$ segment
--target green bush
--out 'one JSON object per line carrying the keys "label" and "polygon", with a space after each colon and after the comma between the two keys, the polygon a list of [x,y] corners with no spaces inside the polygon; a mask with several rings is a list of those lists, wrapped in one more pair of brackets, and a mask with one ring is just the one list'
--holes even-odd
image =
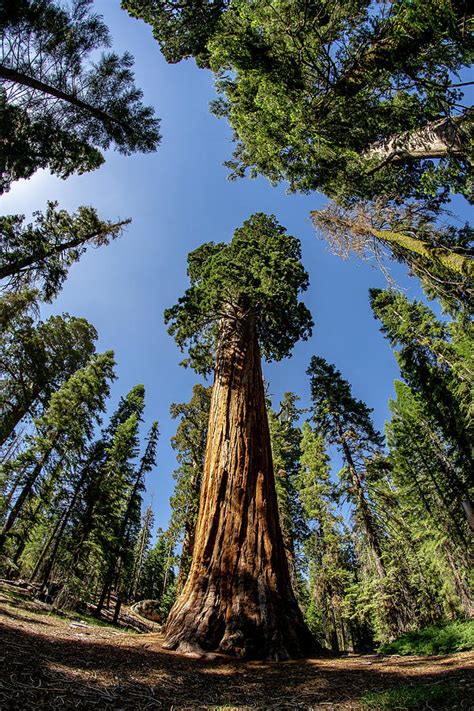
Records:
{"label": "green bush", "polygon": [[[364,695],[361,700],[363,708],[380,711],[415,709],[419,710],[422,709],[441,708],[437,705],[443,702],[453,703],[462,700],[464,695],[462,689],[452,682],[448,682],[434,686],[411,685],[405,684],[389,690],[381,692],[369,692]],[[434,708],[431,704],[435,704]]]}
{"label": "green bush", "polygon": [[393,642],[382,644],[377,651],[387,654],[412,655],[437,655],[470,650],[474,648],[474,620],[463,621],[459,620],[442,624],[433,625],[414,632],[405,633]]}

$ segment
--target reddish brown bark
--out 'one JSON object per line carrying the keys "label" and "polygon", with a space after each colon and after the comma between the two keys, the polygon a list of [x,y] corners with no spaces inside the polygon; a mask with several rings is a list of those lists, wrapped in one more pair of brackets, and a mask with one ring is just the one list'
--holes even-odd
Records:
{"label": "reddish brown bark", "polygon": [[226,320],[221,327],[210,413],[202,489],[192,565],[186,584],[171,612],[165,630],[165,647],[183,652],[219,651],[247,658],[282,659],[307,655],[314,647],[314,641],[305,625],[292,590],[279,521],[262,375],[255,320],[248,316],[237,321]]}

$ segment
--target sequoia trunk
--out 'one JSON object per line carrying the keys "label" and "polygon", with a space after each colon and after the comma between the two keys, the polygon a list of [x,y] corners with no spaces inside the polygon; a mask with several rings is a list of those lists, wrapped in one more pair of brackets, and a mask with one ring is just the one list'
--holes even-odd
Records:
{"label": "sequoia trunk", "polygon": [[212,395],[202,489],[192,564],[186,584],[171,612],[165,630],[165,648],[187,653],[200,653],[204,650],[223,652],[243,657],[277,660],[304,656],[314,649],[314,642],[304,622],[292,590],[279,521],[263,383],[255,320],[251,315],[235,319],[225,319],[221,324],[214,385]]}

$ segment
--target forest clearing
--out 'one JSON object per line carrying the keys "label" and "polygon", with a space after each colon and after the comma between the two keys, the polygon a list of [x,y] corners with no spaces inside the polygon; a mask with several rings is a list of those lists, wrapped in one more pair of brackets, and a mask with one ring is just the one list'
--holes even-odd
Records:
{"label": "forest clearing", "polygon": [[[116,627],[73,621],[47,611],[38,604],[17,596],[13,598],[3,591],[0,595],[0,622],[2,626],[0,701],[1,709],[152,709],[184,710],[215,709],[319,709],[349,711],[383,708],[471,709],[474,690],[474,651],[431,657],[394,657],[374,654],[310,659],[282,663],[233,661],[223,655],[211,655],[212,659],[192,659],[162,649],[163,635],[157,631],[141,634],[121,631]],[[394,706],[381,705],[384,693],[401,688],[411,690],[411,704],[407,706],[395,698]]]}
{"label": "forest clearing", "polygon": [[197,709],[394,709],[474,709],[474,341],[473,136],[474,14],[467,0],[0,0],[0,613],[0,708]]}

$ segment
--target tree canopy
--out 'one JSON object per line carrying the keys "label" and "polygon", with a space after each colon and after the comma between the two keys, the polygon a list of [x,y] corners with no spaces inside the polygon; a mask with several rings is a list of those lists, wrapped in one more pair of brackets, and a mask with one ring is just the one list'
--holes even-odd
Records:
{"label": "tree canopy", "polygon": [[309,311],[299,299],[299,294],[308,288],[308,276],[300,261],[301,253],[299,239],[289,235],[273,216],[255,213],[235,232],[230,244],[207,242],[188,255],[188,274],[191,285],[175,306],[165,311],[165,322],[170,324],[169,331],[181,348],[188,347],[189,363],[197,372],[208,373],[212,370],[219,322],[223,319],[238,320],[251,315],[255,317],[259,343],[262,354],[267,360],[279,360],[286,357],[299,338],[307,339],[311,334],[312,321]]}
{"label": "tree canopy", "polygon": [[96,247],[106,245],[121,234],[123,228],[130,220],[114,222],[100,220],[96,211],[93,207],[80,207],[76,213],[71,214],[64,210],[59,210],[56,202],[50,201],[44,214],[39,211],[34,213],[35,222],[24,225],[25,215],[12,215],[0,216],[0,280],[7,279],[6,289],[16,291],[31,287],[38,287],[43,300],[50,301],[58,294],[67,275],[69,267],[81,258],[89,245]]}
{"label": "tree canopy", "polygon": [[[363,0],[330,0],[320,3],[303,0],[234,0],[211,3],[172,3],[156,1],[126,0],[122,6],[151,24],[164,54],[171,62],[191,55],[215,71],[220,99],[212,105],[216,115],[228,117],[237,145],[233,160],[227,162],[234,176],[262,174],[274,182],[287,180],[291,189],[305,192],[318,189],[335,198],[372,196],[382,193],[413,195],[420,190],[434,193],[452,190],[469,195],[469,136],[472,114],[463,106],[463,68],[470,66],[474,44],[468,30],[472,17],[464,0],[374,2]],[[205,23],[207,42],[201,22],[204,13],[212,14],[212,21]]]}

